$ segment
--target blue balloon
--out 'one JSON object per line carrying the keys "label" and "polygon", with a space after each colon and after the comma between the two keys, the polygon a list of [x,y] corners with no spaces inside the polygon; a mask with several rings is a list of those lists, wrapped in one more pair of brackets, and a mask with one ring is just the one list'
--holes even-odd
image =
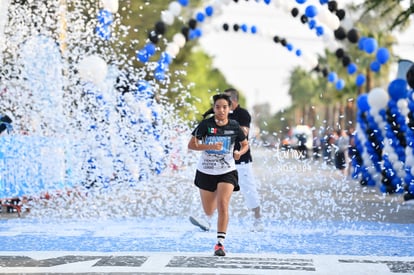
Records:
{"label": "blue balloon", "polygon": [[308,18],[312,18],[316,16],[318,14],[318,10],[315,5],[311,5],[307,6],[305,10],[305,14]]}
{"label": "blue balloon", "polygon": [[205,18],[205,16],[202,12],[198,12],[196,15],[196,20],[199,22],[203,22]]}
{"label": "blue balloon", "polygon": [[326,4],[330,1],[328,0],[321,0],[319,1],[321,5]]}
{"label": "blue balloon", "polygon": [[362,86],[365,83],[366,79],[365,75],[361,74],[360,74],[356,77],[356,81],[355,82],[358,87]]}
{"label": "blue balloon", "polygon": [[172,63],[172,58],[168,53],[164,52],[161,53],[160,61],[163,63],[168,65]]}
{"label": "blue balloon", "polygon": [[103,9],[101,9],[98,13],[97,18],[98,22],[102,24],[107,25],[111,24],[113,21],[113,16],[111,12],[107,10]]}
{"label": "blue balloon", "polygon": [[321,26],[317,26],[316,28],[316,32],[317,36],[322,36],[324,33],[324,28]]}
{"label": "blue balloon", "polygon": [[353,74],[357,71],[357,65],[354,63],[350,63],[347,67],[348,74],[352,75]]}
{"label": "blue balloon", "polygon": [[307,1],[305,0],[297,0],[295,1],[299,4],[303,4]]}
{"label": "blue balloon", "polygon": [[388,88],[388,92],[390,96],[393,100],[397,101],[400,99],[407,98],[408,92],[407,85],[407,81],[403,79],[395,79],[389,84]]}
{"label": "blue balloon", "polygon": [[179,4],[181,4],[183,6],[187,6],[189,4],[189,0],[178,0]]}
{"label": "blue balloon", "polygon": [[207,16],[212,16],[214,13],[214,8],[212,6],[208,6],[205,8],[205,12]]}
{"label": "blue balloon", "polygon": [[137,84],[138,88],[138,92],[139,91],[141,92],[151,88],[151,86],[149,82],[145,80],[139,80]]}
{"label": "blue balloon", "polygon": [[294,50],[293,49],[293,45],[289,43],[286,45],[286,48],[290,51]]}
{"label": "blue balloon", "polygon": [[303,55],[302,54],[302,51],[299,49],[296,50],[296,55],[299,56]]}
{"label": "blue balloon", "polygon": [[309,19],[308,25],[311,30],[315,28],[317,24],[316,20],[312,19],[310,21]]}
{"label": "blue balloon", "polygon": [[328,74],[328,78],[327,78],[329,82],[336,82],[337,78],[337,74],[335,72],[331,72]]}
{"label": "blue balloon", "polygon": [[154,76],[156,80],[161,81],[165,79],[165,71],[161,69],[157,68],[154,73]]}
{"label": "blue balloon", "polygon": [[111,36],[111,34],[110,25],[108,25],[98,24],[95,29],[96,34],[100,37],[105,40],[109,40]]}
{"label": "blue balloon", "polygon": [[370,65],[370,69],[374,72],[379,72],[381,67],[381,65],[378,61],[374,60],[376,61],[372,61]]}
{"label": "blue balloon", "polygon": [[198,38],[202,36],[202,30],[200,28],[196,28],[195,30],[194,28],[194,31],[196,35],[197,39]]}
{"label": "blue balloon", "polygon": [[255,34],[257,31],[257,27],[256,26],[252,26],[251,29],[251,33]]}
{"label": "blue balloon", "polygon": [[241,28],[243,32],[247,32],[248,30],[248,28],[246,24],[242,24],[240,28]]}
{"label": "blue balloon", "polygon": [[264,0],[265,4],[268,4],[266,5],[270,4],[271,0]]}
{"label": "blue balloon", "polygon": [[343,79],[339,79],[336,83],[335,86],[337,90],[342,90],[345,86],[345,81]]}
{"label": "blue balloon", "polygon": [[368,94],[361,94],[357,99],[357,106],[361,112],[364,112],[369,111],[370,107],[368,101]]}
{"label": "blue balloon", "polygon": [[376,51],[377,47],[377,42],[374,38],[368,37],[364,42],[364,50],[369,54],[371,54]]}
{"label": "blue balloon", "polygon": [[189,39],[192,40],[199,38],[201,35],[201,30],[197,28],[197,29],[190,30],[189,35]]}
{"label": "blue balloon", "polygon": [[380,64],[384,64],[388,61],[390,56],[389,52],[387,48],[379,48],[376,54],[376,58],[377,60]]}
{"label": "blue balloon", "polygon": [[362,51],[364,50],[364,44],[367,39],[367,37],[361,37],[358,41],[358,49]]}
{"label": "blue balloon", "polygon": [[144,47],[145,50],[148,55],[151,56],[155,54],[156,52],[156,46],[152,43],[147,43]]}
{"label": "blue balloon", "polygon": [[144,63],[148,62],[149,58],[149,56],[146,51],[147,50],[142,49],[138,51],[137,50],[136,55],[137,59],[141,62]]}

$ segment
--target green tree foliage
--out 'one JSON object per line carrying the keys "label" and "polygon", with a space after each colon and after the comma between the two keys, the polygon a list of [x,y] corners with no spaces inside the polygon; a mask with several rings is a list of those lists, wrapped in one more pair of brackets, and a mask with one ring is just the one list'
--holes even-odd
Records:
{"label": "green tree foliage", "polygon": [[372,12],[379,15],[378,18],[380,19],[384,17],[390,17],[394,19],[391,21],[387,21],[390,30],[398,29],[403,30],[409,25],[410,21],[410,17],[414,12],[414,2],[409,0],[409,4],[407,8],[403,9],[401,4],[408,1],[398,0],[366,0],[359,5],[363,8],[364,14],[368,14]]}

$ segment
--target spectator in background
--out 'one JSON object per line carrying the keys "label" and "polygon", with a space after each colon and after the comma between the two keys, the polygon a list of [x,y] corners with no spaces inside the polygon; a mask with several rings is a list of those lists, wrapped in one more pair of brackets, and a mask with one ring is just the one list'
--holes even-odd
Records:
{"label": "spectator in background", "polygon": [[357,150],[356,145],[356,140],[355,142],[356,136],[356,132],[354,128],[350,127],[348,131],[349,139],[349,150],[348,148],[349,163],[348,176],[351,176],[355,180],[360,172],[361,167],[363,163],[361,155],[359,151]]}
{"label": "spectator in background", "polygon": [[320,156],[321,146],[321,138],[320,138],[318,133],[314,128],[313,131],[313,141],[312,145],[313,151],[313,159],[315,160],[319,160]]}
{"label": "spectator in background", "polygon": [[342,172],[344,176],[347,176],[348,160],[348,155],[347,157],[349,145],[349,138],[347,134],[344,130],[339,129],[336,131],[337,137],[335,145],[335,167]]}

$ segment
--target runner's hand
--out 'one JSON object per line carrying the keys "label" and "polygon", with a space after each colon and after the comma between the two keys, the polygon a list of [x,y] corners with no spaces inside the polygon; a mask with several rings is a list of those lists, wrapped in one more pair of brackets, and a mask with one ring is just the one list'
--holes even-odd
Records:
{"label": "runner's hand", "polygon": [[241,156],[241,155],[240,151],[236,150],[233,152],[233,156],[235,160],[239,160]]}

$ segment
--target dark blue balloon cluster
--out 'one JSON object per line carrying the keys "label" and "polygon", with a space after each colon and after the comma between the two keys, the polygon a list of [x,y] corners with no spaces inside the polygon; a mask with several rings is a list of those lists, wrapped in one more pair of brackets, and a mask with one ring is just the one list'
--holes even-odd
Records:
{"label": "dark blue balloon cluster", "polygon": [[413,199],[414,197],[414,89],[414,66],[413,64],[409,70],[408,69],[407,76],[407,80],[408,84],[411,89],[407,93],[408,109],[409,111],[407,115],[408,119],[407,123],[406,140],[406,153],[405,172],[405,176],[404,181],[406,185],[405,188],[407,192],[404,196],[404,200]]}
{"label": "dark blue balloon cluster", "polygon": [[[407,130],[406,134],[407,146],[406,151],[407,155],[407,159],[405,167],[405,176],[404,181],[407,186],[407,191],[412,194],[414,194],[414,159],[412,156],[414,156],[414,100],[413,98],[414,94],[414,90],[410,90],[408,93],[408,106],[409,110],[408,117]],[[410,162],[408,160],[408,156],[411,156]]]}
{"label": "dark blue balloon cluster", "polygon": [[[368,101],[368,94],[363,94],[358,97],[357,102],[357,122],[362,132],[357,135],[356,139],[356,143],[357,151],[361,153],[363,157],[363,162],[362,166],[360,170],[362,174],[361,185],[368,185],[372,186],[376,184],[374,177],[374,175],[370,172],[369,165],[370,162],[378,174],[382,171],[381,167],[380,162],[382,158],[383,140],[381,133],[378,129],[378,126],[374,118],[370,114],[370,107]],[[364,150],[367,154],[363,154]],[[365,159],[369,156],[369,160]]]}
{"label": "dark blue balloon cluster", "polygon": [[[407,97],[407,82],[403,79],[396,79],[389,84],[388,91],[390,98],[387,105],[387,110],[380,112],[386,122],[385,127],[386,143],[393,152],[383,152],[383,174],[381,190],[385,193],[403,192],[402,186],[403,180],[399,173],[405,161],[405,153],[406,141],[405,134],[407,130],[407,126],[405,122],[405,116],[400,111],[398,105],[398,101]],[[393,157],[391,160],[391,156],[396,156],[397,160]],[[395,165],[402,164],[399,167]]]}

